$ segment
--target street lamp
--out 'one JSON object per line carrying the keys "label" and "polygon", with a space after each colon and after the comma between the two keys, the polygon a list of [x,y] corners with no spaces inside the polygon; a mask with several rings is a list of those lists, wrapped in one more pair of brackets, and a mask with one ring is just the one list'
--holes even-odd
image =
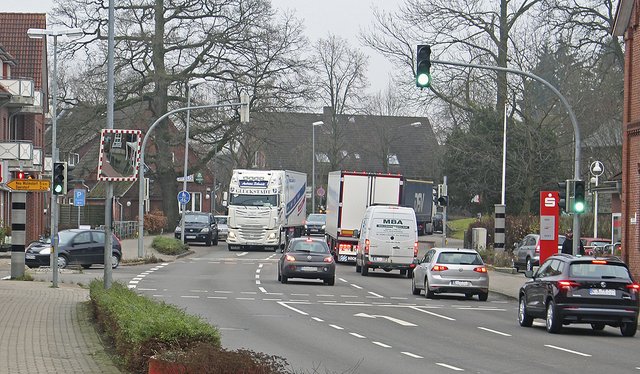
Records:
{"label": "street lamp", "polygon": [[315,193],[316,195],[315,186],[315,157],[316,159],[315,150],[315,128],[316,126],[320,126],[324,124],[323,121],[312,122],[312,213],[315,213],[315,207],[316,209],[315,200]]}
{"label": "street lamp", "polygon": [[[59,36],[76,37],[84,35],[84,31],[80,28],[76,28],[53,30],[31,28],[26,32],[30,38],[41,39],[51,36],[53,37],[54,52],[52,92],[53,102],[52,127],[52,162],[54,163],[59,161],[57,145],[57,98],[58,94],[57,75],[57,40]],[[58,216],[58,208],[56,195],[51,192],[51,247],[52,245],[51,256],[52,282],[54,288],[58,288]]]}
{"label": "street lamp", "polygon": [[593,176],[594,184],[594,220],[593,224],[594,228],[594,232],[593,237],[596,238],[598,237],[598,232],[597,228],[598,224],[597,218],[598,212],[598,192],[597,190],[599,177],[603,174],[604,170],[604,166],[602,162],[598,161],[593,161],[590,166],[590,171]]}

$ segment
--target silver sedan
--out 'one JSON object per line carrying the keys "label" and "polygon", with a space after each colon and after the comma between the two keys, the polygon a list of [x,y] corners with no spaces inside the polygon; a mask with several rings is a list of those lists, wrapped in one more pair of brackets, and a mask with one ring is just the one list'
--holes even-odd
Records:
{"label": "silver sedan", "polygon": [[478,295],[480,301],[486,301],[489,293],[489,278],[486,267],[480,255],[473,249],[439,248],[431,248],[419,262],[413,271],[412,284],[412,294],[419,295],[423,289],[427,298],[431,298],[437,293],[462,293],[469,299],[474,295]]}

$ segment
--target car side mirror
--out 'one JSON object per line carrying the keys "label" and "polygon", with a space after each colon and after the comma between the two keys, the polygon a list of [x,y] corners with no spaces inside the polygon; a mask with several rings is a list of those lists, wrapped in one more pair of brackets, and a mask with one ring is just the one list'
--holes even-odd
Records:
{"label": "car side mirror", "polygon": [[360,237],[360,233],[358,229],[356,229],[353,231],[353,235],[351,235],[355,238],[359,238]]}
{"label": "car side mirror", "polygon": [[524,274],[526,278],[533,278],[533,274],[534,274],[533,270],[526,270]]}

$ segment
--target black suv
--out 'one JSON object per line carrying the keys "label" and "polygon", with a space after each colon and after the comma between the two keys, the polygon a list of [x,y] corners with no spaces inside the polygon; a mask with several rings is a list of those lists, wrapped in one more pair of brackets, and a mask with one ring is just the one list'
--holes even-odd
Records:
{"label": "black suv", "polygon": [[633,337],[637,331],[640,285],[634,282],[626,264],[616,257],[597,258],[584,256],[580,257],[564,254],[558,254],[548,258],[535,273],[529,270],[525,271],[525,276],[531,279],[522,286],[519,292],[519,304],[518,319],[520,326],[531,327],[534,318],[546,318],[546,330],[551,333],[558,333],[564,324],[590,324],[594,330],[602,330],[607,325],[620,328],[622,336]]}
{"label": "black suv", "polygon": [[[185,242],[204,242],[206,246],[217,245],[218,243],[218,231],[216,221],[214,217],[211,213],[195,212],[185,212]],[[179,221],[174,233],[176,239],[181,239],[181,221]]]}

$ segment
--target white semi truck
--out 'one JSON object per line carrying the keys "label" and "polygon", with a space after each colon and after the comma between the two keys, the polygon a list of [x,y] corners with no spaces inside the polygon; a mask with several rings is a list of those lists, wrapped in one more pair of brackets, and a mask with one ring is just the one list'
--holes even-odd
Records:
{"label": "white semi truck", "polygon": [[328,243],[337,262],[355,262],[357,252],[358,238],[354,236],[354,230],[359,229],[366,209],[371,205],[389,205],[396,206],[400,205],[403,187],[403,177],[400,175],[360,172],[335,171],[328,174],[327,204],[326,209],[327,218],[325,232],[327,236]]}
{"label": "white semi truck", "polygon": [[286,170],[267,170],[237,169],[232,173],[226,204],[228,208],[228,225],[227,244],[230,251],[246,248],[258,248],[274,250],[283,247],[290,236],[298,236],[302,233],[306,216],[306,202],[305,197],[307,177],[304,173]]}

